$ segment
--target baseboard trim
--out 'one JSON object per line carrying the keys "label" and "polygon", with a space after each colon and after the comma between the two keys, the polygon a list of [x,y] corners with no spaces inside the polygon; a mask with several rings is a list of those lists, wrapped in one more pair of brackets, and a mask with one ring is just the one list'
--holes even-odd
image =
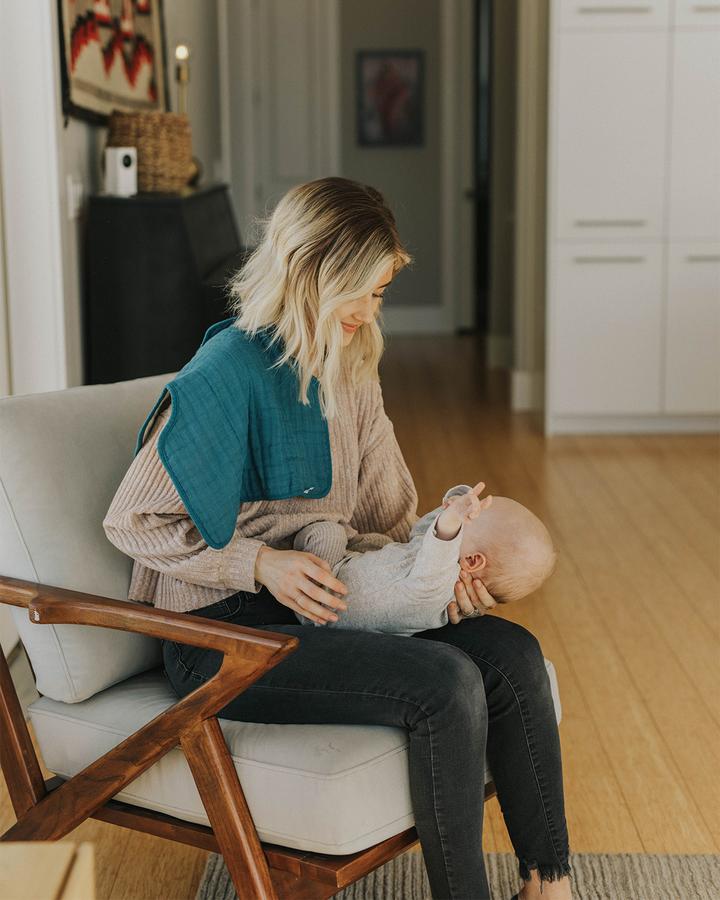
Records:
{"label": "baseboard trim", "polygon": [[547,415],[545,422],[545,435],[580,434],[618,434],[627,433],[631,434],[694,433],[720,433],[720,416],[679,416],[675,415],[655,416],[619,416]]}

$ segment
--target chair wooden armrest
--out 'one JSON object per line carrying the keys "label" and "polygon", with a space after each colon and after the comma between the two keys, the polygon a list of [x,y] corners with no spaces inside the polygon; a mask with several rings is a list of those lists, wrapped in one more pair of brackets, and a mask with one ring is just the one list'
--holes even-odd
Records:
{"label": "chair wooden armrest", "polygon": [[119,601],[96,595],[0,576],[0,601],[20,607],[28,608],[31,622],[42,624],[79,624],[113,628],[221,651],[225,654],[241,653],[253,659],[266,660],[269,654],[283,651],[283,658],[300,644],[297,637],[157,609],[148,605],[131,601]]}

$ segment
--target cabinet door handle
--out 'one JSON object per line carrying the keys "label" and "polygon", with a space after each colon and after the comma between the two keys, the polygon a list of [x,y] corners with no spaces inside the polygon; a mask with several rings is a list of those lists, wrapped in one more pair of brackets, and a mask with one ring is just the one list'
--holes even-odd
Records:
{"label": "cabinet door handle", "polygon": [[720,4],[695,4],[691,7],[693,12],[701,13],[716,12],[720,12]]}
{"label": "cabinet door handle", "polygon": [[714,262],[720,262],[720,254],[688,254],[686,257],[686,261],[691,263]]}
{"label": "cabinet door handle", "polygon": [[574,223],[576,227],[642,227],[647,224],[647,220],[637,219],[577,219]]}
{"label": "cabinet door handle", "polygon": [[582,14],[623,14],[627,13],[634,14],[644,14],[652,11],[652,6],[648,5],[644,6],[630,6],[617,5],[613,6],[582,6],[578,8],[578,12]]}
{"label": "cabinet door handle", "polygon": [[614,255],[610,256],[576,256],[572,258],[574,262],[584,264],[591,263],[639,263],[645,261],[645,256],[625,255]]}

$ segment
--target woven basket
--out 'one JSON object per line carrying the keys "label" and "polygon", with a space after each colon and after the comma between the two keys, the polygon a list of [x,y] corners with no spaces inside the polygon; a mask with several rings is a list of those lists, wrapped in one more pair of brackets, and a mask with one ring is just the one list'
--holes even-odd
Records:
{"label": "woven basket", "polygon": [[191,128],[188,116],[176,113],[158,112],[124,113],[114,110],[110,116],[107,143],[108,147],[131,146],[137,147],[138,179],[138,192],[180,192],[197,171],[192,158]]}

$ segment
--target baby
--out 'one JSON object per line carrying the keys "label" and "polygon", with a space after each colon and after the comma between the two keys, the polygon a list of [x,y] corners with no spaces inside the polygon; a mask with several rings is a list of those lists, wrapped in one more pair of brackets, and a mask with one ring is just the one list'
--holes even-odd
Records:
{"label": "baby", "polygon": [[[294,536],[294,549],[311,552],[329,562],[333,574],[347,586],[347,611],[337,611],[339,621],[326,623],[326,627],[347,628],[387,632],[405,636],[424,630],[442,627],[448,623],[447,606],[454,598],[454,586],[461,570],[480,576],[489,593],[499,602],[510,602],[521,598],[540,587],[554,569],[556,557],[551,538],[545,526],[533,513],[516,501],[505,497],[487,497],[477,500],[485,485],[481,482],[473,488],[467,485],[457,485],[446,492],[441,505],[414,523],[408,542],[392,542],[377,550],[359,552],[348,549],[346,532],[341,524],[325,521],[310,523]],[[301,624],[318,624],[300,614],[296,614]]]}

